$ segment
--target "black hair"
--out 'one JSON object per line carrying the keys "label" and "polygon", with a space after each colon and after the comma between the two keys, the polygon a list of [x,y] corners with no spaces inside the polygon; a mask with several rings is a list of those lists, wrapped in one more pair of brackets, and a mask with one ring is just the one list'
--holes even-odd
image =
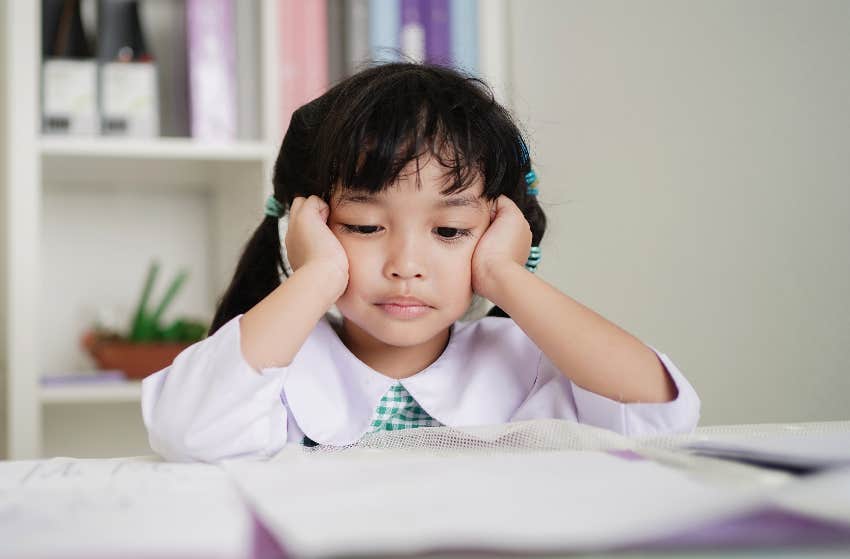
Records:
{"label": "black hair", "polygon": [[[546,228],[546,218],[535,196],[527,194],[525,176],[531,169],[525,139],[510,113],[495,100],[492,90],[480,79],[445,66],[402,62],[372,65],[339,82],[322,95],[294,111],[272,172],[275,199],[288,211],[295,197],[315,195],[329,203],[337,188],[379,193],[394,183],[407,164],[429,154],[447,169],[445,195],[464,190],[480,176],[483,180],[483,197],[491,202],[503,194],[516,203],[531,226],[533,245],[539,246]],[[277,217],[265,216],[245,247],[232,280],[220,302],[210,329],[210,335],[235,316],[248,311],[281,284],[282,276],[288,276],[282,254]],[[509,316],[497,307],[492,307],[487,316]]]}

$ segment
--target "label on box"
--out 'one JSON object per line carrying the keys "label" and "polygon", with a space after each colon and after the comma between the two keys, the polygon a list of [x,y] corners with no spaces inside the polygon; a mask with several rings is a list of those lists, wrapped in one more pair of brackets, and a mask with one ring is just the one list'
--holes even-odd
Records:
{"label": "label on box", "polygon": [[154,137],[159,135],[159,115],[156,65],[149,62],[112,62],[101,65],[100,72],[101,116],[101,134],[110,136]]}
{"label": "label on box", "polygon": [[42,129],[45,134],[62,134],[86,136],[96,135],[98,131],[97,92],[97,66],[94,60],[57,59],[45,59],[43,67]]}

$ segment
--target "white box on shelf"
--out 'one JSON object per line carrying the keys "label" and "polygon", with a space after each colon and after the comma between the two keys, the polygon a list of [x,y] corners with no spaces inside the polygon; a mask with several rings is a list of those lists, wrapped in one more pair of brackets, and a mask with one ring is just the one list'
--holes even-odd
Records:
{"label": "white box on shelf", "polygon": [[46,134],[56,134],[82,136],[95,136],[98,130],[97,91],[97,63],[93,60],[55,59],[46,59],[43,64],[42,130]]}
{"label": "white box on shelf", "polygon": [[100,92],[101,134],[109,136],[144,137],[159,137],[159,113],[157,71],[156,64],[149,62],[109,62],[100,65]]}

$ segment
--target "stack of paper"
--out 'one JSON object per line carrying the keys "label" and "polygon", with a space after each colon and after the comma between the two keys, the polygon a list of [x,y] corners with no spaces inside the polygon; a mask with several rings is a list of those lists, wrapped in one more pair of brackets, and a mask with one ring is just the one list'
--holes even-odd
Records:
{"label": "stack of paper", "polygon": [[39,461],[0,462],[0,556],[21,559],[32,557],[189,557],[226,558],[245,557],[253,546],[253,526],[251,518],[223,471],[215,466],[203,464],[175,464],[133,459],[96,460],[57,458]]}
{"label": "stack of paper", "polygon": [[775,487],[755,486],[749,488],[713,487],[691,478],[686,473],[632,456],[590,451],[560,451],[501,455],[437,456],[414,452],[356,449],[337,454],[307,454],[297,450],[283,452],[277,462],[263,463],[230,462],[225,465],[262,522],[276,535],[281,546],[298,557],[415,553],[444,550],[466,550],[518,552],[594,551],[617,548],[678,533],[713,520],[757,509]]}
{"label": "stack of paper", "polygon": [[769,467],[785,469],[798,472],[808,472],[845,466],[850,466],[850,431],[817,432],[804,434],[791,430],[758,436],[740,434],[706,437],[685,444],[682,448],[701,455],[732,459]]}

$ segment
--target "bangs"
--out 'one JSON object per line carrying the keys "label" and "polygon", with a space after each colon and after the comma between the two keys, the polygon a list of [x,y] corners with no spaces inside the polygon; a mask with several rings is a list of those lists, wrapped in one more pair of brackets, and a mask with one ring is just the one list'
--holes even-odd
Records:
{"label": "bangs", "polygon": [[424,65],[397,67],[393,64],[384,64],[364,71],[329,91],[332,100],[327,115],[317,131],[322,151],[315,154],[317,186],[330,197],[339,189],[375,194],[382,192],[397,182],[406,168],[415,162],[417,188],[421,187],[419,172],[423,161],[432,158],[444,169],[442,195],[449,195],[466,190],[479,178],[483,180],[483,196],[490,200],[515,191],[521,183],[523,162],[519,132],[508,113],[496,102],[491,91],[481,80],[439,67]]}

